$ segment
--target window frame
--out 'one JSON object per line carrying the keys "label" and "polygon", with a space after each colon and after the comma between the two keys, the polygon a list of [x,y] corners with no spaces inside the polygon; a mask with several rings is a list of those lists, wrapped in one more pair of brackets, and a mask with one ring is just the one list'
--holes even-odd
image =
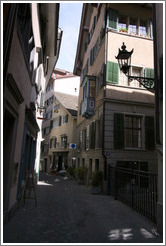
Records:
{"label": "window frame", "polygon": [[[125,143],[124,145],[125,149],[142,149],[143,147],[143,116],[140,115],[126,114],[124,116],[124,137]],[[126,131],[127,129],[130,133],[131,141],[131,146],[127,146],[128,139],[127,138]],[[139,143],[138,142],[136,147],[135,145],[136,140],[137,141],[135,133],[135,131],[138,131],[139,133],[140,140],[137,140],[141,142]],[[125,118],[128,118],[126,117],[131,118],[131,124],[133,125],[129,126],[126,126],[125,122],[126,124]],[[134,119],[140,119],[140,127],[138,127],[134,126]],[[138,145],[140,144],[140,146]]]}

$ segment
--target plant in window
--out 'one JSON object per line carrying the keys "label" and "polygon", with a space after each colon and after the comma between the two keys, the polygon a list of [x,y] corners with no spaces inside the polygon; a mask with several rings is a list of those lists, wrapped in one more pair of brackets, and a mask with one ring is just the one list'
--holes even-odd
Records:
{"label": "plant in window", "polygon": [[119,31],[120,32],[128,33],[128,30],[125,28],[120,28]]}
{"label": "plant in window", "polygon": [[150,38],[150,36],[147,32],[146,35],[146,37]]}

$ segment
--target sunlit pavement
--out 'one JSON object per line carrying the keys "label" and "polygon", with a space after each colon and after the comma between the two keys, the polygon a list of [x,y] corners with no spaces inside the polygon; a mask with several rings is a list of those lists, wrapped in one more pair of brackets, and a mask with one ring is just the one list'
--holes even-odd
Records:
{"label": "sunlit pavement", "polygon": [[84,185],[78,185],[75,180],[71,180],[66,177],[48,175],[42,173],[40,176],[40,180],[37,186],[37,208],[34,200],[26,200],[25,205],[20,208],[8,224],[4,226],[4,233],[3,242],[6,243],[58,243],[101,243],[99,244],[106,243],[110,244],[117,243],[124,243],[128,245],[130,243],[146,243],[151,245],[151,243],[162,243],[162,236],[157,234],[156,229],[156,225],[149,220],[121,202],[113,199],[113,197],[104,195],[92,195],[90,192],[90,188]]}

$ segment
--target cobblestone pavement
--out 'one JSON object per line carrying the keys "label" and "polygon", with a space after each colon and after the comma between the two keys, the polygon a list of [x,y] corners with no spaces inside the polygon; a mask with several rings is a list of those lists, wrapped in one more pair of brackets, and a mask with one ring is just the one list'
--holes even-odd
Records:
{"label": "cobblestone pavement", "polygon": [[78,185],[75,180],[71,180],[66,177],[57,176],[53,176],[46,174],[41,174],[39,182],[37,186],[37,208],[34,200],[26,200],[25,204],[16,213],[7,225],[4,225],[3,229],[4,233],[3,238],[3,243],[40,243],[44,244],[51,243],[76,243],[106,243],[110,244],[123,243],[127,244],[132,243],[158,243],[162,243],[162,236],[156,233],[156,225],[143,216],[139,214],[131,208],[110,196],[102,195],[91,195],[89,187],[82,185]]}

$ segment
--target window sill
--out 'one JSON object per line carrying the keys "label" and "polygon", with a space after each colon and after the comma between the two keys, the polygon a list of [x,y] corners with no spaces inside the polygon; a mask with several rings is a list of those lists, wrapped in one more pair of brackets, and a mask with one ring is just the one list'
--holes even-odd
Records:
{"label": "window sill", "polygon": [[125,146],[124,150],[129,151],[149,151],[147,149],[143,148],[126,148]]}
{"label": "window sill", "polygon": [[109,28],[108,27],[108,32],[118,33],[118,34],[130,36],[144,39],[153,40],[153,38],[149,36],[145,37],[147,36],[144,36],[132,33],[125,32],[119,31]]}

